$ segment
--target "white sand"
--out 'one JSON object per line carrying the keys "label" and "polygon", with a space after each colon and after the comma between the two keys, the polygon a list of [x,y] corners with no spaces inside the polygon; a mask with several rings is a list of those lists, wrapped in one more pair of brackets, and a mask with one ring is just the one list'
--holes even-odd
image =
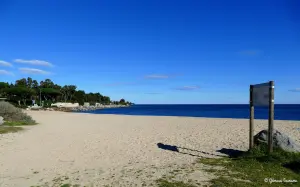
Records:
{"label": "white sand", "polygon": [[[30,111],[29,113],[40,125],[32,126],[19,133],[0,135],[0,187],[9,186],[25,187],[33,185],[49,184],[49,186],[59,186],[58,184],[68,183],[95,186],[103,186],[107,184],[114,186],[139,186],[155,184],[155,180],[160,178],[175,169],[187,168],[177,176],[184,181],[191,179],[204,185],[212,176],[198,169],[194,171],[190,166],[199,157],[212,157],[210,154],[223,155],[216,151],[223,148],[231,149],[248,150],[248,120],[174,117],[157,117],[85,114],[41,111]],[[275,128],[289,135],[300,143],[300,130],[295,129],[300,127],[300,122],[292,121],[275,121]],[[173,145],[194,150],[190,151],[179,148],[181,153],[163,150],[157,147],[157,143]],[[267,127],[267,120],[255,120],[255,133]],[[201,169],[201,165],[196,166]],[[195,155],[183,154],[188,153]]]}

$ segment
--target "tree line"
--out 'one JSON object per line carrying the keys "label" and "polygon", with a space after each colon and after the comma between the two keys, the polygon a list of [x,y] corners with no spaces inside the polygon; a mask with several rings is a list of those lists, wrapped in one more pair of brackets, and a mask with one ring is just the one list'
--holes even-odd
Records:
{"label": "tree line", "polygon": [[9,101],[19,105],[31,105],[33,99],[37,103],[43,100],[44,105],[48,106],[52,103],[59,102],[70,102],[74,103],[78,102],[81,106],[85,102],[89,102],[92,106],[96,103],[106,104],[116,104],[125,105],[125,104],[129,105],[134,104],[123,99],[119,101],[111,101],[110,97],[104,96],[98,92],[96,93],[87,93],[83,90],[77,90],[77,85],[66,85],[62,86],[55,83],[49,79],[44,80],[39,82],[29,77],[28,78],[24,78],[16,80],[14,84],[5,82],[0,82],[0,97],[5,97]]}

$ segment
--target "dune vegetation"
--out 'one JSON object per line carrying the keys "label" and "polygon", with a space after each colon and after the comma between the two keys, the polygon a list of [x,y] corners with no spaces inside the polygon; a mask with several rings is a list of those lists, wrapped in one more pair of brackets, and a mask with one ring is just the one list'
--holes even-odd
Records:
{"label": "dune vegetation", "polygon": [[33,125],[38,124],[32,118],[31,116],[30,116],[21,110],[23,109],[18,108],[11,104],[7,102],[2,102],[4,101],[0,102],[0,116],[2,116],[4,120],[4,122],[0,127],[0,134],[8,133],[11,132],[15,132],[19,131],[23,129],[21,126]]}

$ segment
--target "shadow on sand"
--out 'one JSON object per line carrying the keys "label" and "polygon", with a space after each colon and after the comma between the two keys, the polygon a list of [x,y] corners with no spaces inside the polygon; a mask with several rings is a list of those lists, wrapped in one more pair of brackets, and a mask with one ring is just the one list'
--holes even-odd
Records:
{"label": "shadow on sand", "polygon": [[244,153],[246,152],[238,150],[232,149],[223,148],[219,150],[217,150],[217,152],[221,152],[220,153],[228,155],[230,158],[236,158],[243,154]]}
{"label": "shadow on sand", "polygon": [[[184,154],[197,157],[202,158],[204,157],[203,154],[206,155],[221,157],[223,157],[223,156],[210,153],[198,150],[191,149],[177,146],[173,145],[169,145],[161,143],[157,143],[158,148],[170,151],[176,152],[182,154]],[[189,153],[187,152],[184,151],[189,151]],[[181,149],[182,151],[178,150]]]}

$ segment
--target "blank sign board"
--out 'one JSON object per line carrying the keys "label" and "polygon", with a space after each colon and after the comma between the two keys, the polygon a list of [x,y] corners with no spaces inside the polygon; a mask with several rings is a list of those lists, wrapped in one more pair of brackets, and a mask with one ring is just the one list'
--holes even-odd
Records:
{"label": "blank sign board", "polygon": [[268,106],[269,104],[269,92],[270,84],[268,83],[264,83],[262,84],[258,84],[253,86],[253,105],[256,106]]}

